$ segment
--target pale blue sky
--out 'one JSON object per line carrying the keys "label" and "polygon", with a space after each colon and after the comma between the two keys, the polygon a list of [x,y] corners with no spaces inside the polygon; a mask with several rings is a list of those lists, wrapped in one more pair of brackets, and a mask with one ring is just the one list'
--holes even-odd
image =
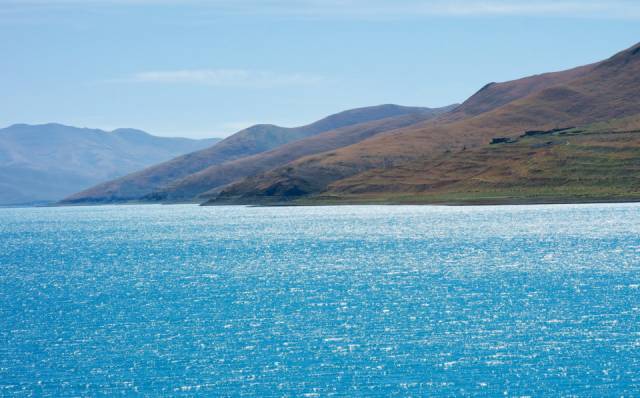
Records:
{"label": "pale blue sky", "polygon": [[307,123],[331,113],[354,107],[387,103],[436,107],[462,101],[489,81],[503,81],[541,72],[559,70],[599,60],[640,41],[640,1],[609,0],[545,1],[296,0],[0,0],[0,111],[0,124],[54,122],[99,128],[136,127],[160,135],[202,137],[227,135],[254,123],[273,123],[290,126]]}

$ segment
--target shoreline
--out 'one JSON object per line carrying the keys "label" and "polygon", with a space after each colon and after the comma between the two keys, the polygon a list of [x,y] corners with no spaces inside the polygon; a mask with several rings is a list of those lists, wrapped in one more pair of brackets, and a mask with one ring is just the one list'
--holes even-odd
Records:
{"label": "shoreline", "polygon": [[401,206],[405,205],[416,206],[442,206],[455,207],[478,206],[516,206],[539,205],[570,204],[593,204],[640,203],[640,197],[636,198],[503,198],[482,198],[466,200],[435,200],[431,201],[411,200],[360,200],[356,199],[334,200],[323,199],[279,201],[230,201],[208,202],[203,203],[190,201],[176,202],[154,202],[142,201],[120,202],[72,203],[56,203],[31,205],[27,204],[7,205],[0,205],[0,209],[27,208],[77,207],[121,206],[144,205],[161,205],[165,206],[178,205],[195,205],[201,207],[230,206],[261,207],[295,207],[348,206]]}
{"label": "shoreline", "polygon": [[379,201],[372,200],[362,201],[355,200],[325,201],[320,200],[265,203],[255,202],[235,202],[204,203],[199,205],[203,207],[216,206],[238,206],[261,207],[294,207],[337,206],[400,206],[404,205],[419,206],[449,206],[453,207],[480,206],[544,205],[561,204],[575,204],[640,203],[640,198],[591,198],[564,200],[560,198],[547,198],[539,200],[521,199],[497,200],[499,199],[446,201],[395,201],[391,200]]}

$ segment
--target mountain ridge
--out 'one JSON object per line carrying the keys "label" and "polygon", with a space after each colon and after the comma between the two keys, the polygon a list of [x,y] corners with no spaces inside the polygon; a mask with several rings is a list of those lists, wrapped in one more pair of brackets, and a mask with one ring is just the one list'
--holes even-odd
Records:
{"label": "mountain ridge", "polygon": [[139,201],[166,185],[212,166],[254,155],[276,148],[282,145],[316,135],[323,132],[364,122],[377,120],[409,113],[421,113],[430,108],[409,107],[392,104],[384,104],[375,106],[351,109],[334,114],[300,127],[285,127],[263,124],[255,125],[241,131],[221,141],[214,146],[194,153],[190,153],[121,178],[98,185],[65,198],[62,202],[67,204],[88,203],[107,203],[133,201]]}

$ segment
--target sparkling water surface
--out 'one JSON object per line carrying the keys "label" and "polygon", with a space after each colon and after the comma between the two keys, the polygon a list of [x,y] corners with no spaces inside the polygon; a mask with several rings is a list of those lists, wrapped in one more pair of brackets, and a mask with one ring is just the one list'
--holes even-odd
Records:
{"label": "sparkling water surface", "polygon": [[260,208],[242,207],[148,206],[0,209],[0,396],[94,396],[99,395],[301,397],[349,396],[637,396],[640,392],[640,205],[633,204],[470,207],[376,206]]}

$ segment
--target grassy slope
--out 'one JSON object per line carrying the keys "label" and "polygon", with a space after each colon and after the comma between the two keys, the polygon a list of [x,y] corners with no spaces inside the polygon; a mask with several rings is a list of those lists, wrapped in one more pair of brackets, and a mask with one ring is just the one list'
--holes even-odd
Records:
{"label": "grassy slope", "polygon": [[310,202],[360,203],[369,202],[408,203],[536,203],[640,200],[640,115],[548,134],[516,138],[514,142],[489,145],[470,150],[444,154],[434,159],[417,162],[388,170],[378,169],[353,178],[335,183],[323,195],[306,199]]}

